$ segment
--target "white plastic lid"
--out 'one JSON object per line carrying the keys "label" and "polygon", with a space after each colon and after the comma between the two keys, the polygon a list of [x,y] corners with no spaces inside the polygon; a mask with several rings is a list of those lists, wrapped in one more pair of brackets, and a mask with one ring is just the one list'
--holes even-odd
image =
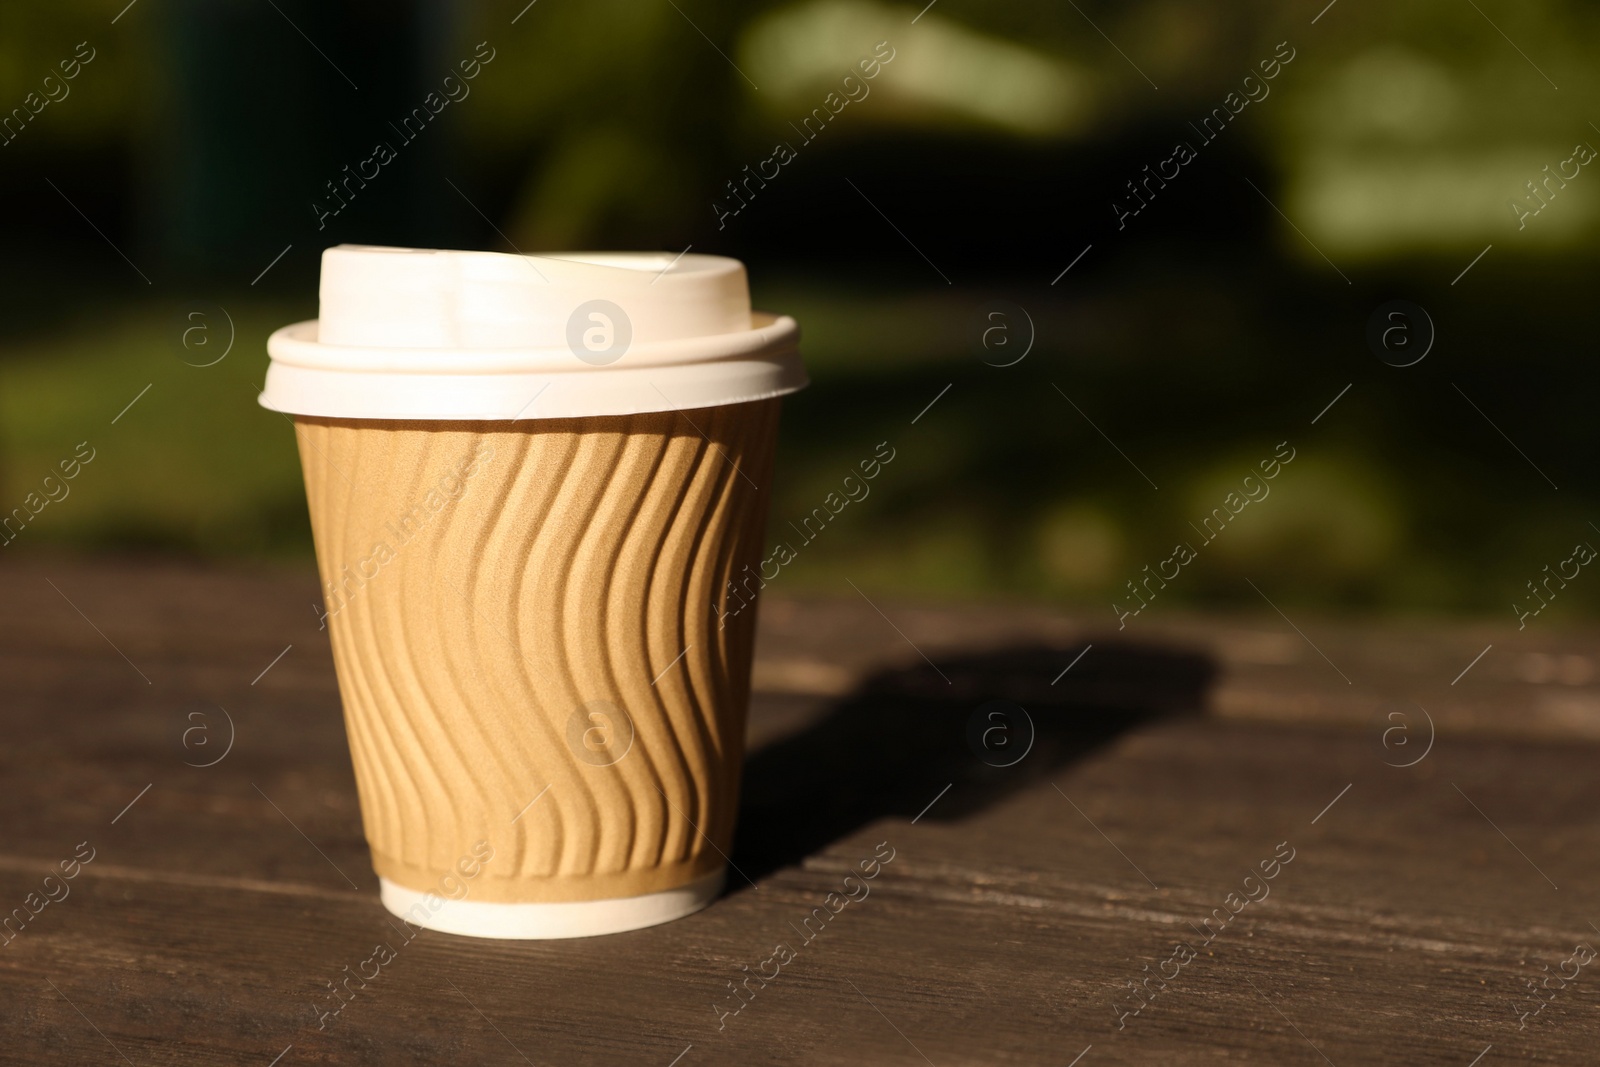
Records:
{"label": "white plastic lid", "polygon": [[723,405],[785,395],[808,384],[797,349],[798,329],[792,318],[751,312],[745,268],[735,259],[708,255],[635,253],[578,253],[541,256],[342,245],[323,251],[319,319],[280,328],[267,341],[271,362],[260,404],[283,413],[339,418],[500,420],[617,415]]}

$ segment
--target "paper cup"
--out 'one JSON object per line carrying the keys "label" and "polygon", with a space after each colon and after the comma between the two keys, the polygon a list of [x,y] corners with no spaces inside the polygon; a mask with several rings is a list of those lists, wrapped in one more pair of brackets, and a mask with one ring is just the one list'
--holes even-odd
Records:
{"label": "paper cup", "polygon": [[755,592],[781,395],[804,385],[792,320],[751,315],[742,265],[719,257],[591,256],[531,257],[339,247],[324,253],[321,320],[276,332],[263,405],[295,416],[330,633],[367,835],[386,908],[418,926],[483,937],[582,937],[663,922],[706,906],[720,890],[735,823],[752,650]]}

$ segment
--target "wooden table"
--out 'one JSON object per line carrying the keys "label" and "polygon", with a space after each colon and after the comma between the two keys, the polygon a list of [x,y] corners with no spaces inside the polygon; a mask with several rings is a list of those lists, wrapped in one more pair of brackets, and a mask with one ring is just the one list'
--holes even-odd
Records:
{"label": "wooden table", "polygon": [[[321,1030],[328,986],[396,937],[367,861],[328,647],[313,618],[310,570],[249,570],[31,555],[1,565],[0,908],[45,902],[0,950],[0,1062],[37,1064],[790,1064],[1409,1064],[1597,1063],[1599,972],[1578,944],[1599,946],[1600,708],[1593,632],[1425,621],[1337,622],[1298,613],[1198,618],[1150,611],[1119,633],[1109,612],[1077,617],[1030,605],[919,606],[891,601],[770,599],[763,607],[745,801],[729,894],[695,917],[635,933],[568,942],[483,942],[423,931]],[[864,899],[846,904],[809,943],[796,930],[859,861],[893,850]],[[796,953],[773,979],[736,1001],[729,986],[764,964],[780,941]]]}

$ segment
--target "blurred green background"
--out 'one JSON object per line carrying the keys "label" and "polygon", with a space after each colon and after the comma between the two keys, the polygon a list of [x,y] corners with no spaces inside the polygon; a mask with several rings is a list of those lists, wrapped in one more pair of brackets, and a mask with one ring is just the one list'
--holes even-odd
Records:
{"label": "blurred green background", "polygon": [[[13,109],[1,144],[0,508],[16,507],[85,439],[96,459],[7,546],[309,559],[310,539],[291,427],[255,404],[271,329],[315,314],[317,255],[335,242],[502,249],[653,248],[736,255],[749,263],[758,305],[797,316],[815,385],[787,402],[772,531],[810,511],[883,440],[897,451],[865,502],[850,507],[782,573],[780,591],[849,591],[843,580],[900,594],[1022,596],[1105,608],[1160,560],[1285,440],[1297,458],[1164,592],[1162,604],[1261,604],[1246,578],[1284,605],[1509,614],[1529,582],[1600,535],[1594,455],[1594,250],[1600,174],[1545,181],[1582,144],[1600,144],[1594,64],[1600,9],[1570,0],[1405,3],[942,0],[926,8],[857,0],[555,0],[447,3],[442,0],[65,0],[0,7],[0,109]],[[1438,334],[1425,360],[1403,369],[1380,360],[1366,339],[1373,310],[1395,298],[1422,306]],[[320,230],[315,202],[382,139],[399,155]],[[392,129],[475,53],[494,56],[412,143]],[[795,129],[874,50],[892,57],[813,142]],[[797,155],[734,216],[726,187],[782,142]],[[1600,605],[1600,579],[1576,578],[1549,609],[1567,615]],[[1170,181],[1131,193],[1181,142],[1196,152]],[[1238,112],[1211,142],[1196,129],[1216,107]],[[1293,54],[1263,83],[1260,62]]]}

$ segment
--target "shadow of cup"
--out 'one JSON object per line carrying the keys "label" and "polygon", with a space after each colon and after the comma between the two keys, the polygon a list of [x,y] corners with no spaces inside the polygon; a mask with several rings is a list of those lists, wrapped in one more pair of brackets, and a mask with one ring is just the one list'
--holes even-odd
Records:
{"label": "shadow of cup", "polygon": [[1061,670],[1079,652],[1037,645],[1009,647],[939,662],[948,682],[925,666],[881,671],[832,704],[803,729],[750,753],[746,760],[742,803],[733,861],[753,879],[794,863],[883,817],[914,818],[949,783],[955,786],[926,816],[930,821],[957,822],[1057,773],[1136,726],[1162,717],[1200,711],[1216,667],[1208,657],[1186,650],[1100,639],[1068,673]]}

